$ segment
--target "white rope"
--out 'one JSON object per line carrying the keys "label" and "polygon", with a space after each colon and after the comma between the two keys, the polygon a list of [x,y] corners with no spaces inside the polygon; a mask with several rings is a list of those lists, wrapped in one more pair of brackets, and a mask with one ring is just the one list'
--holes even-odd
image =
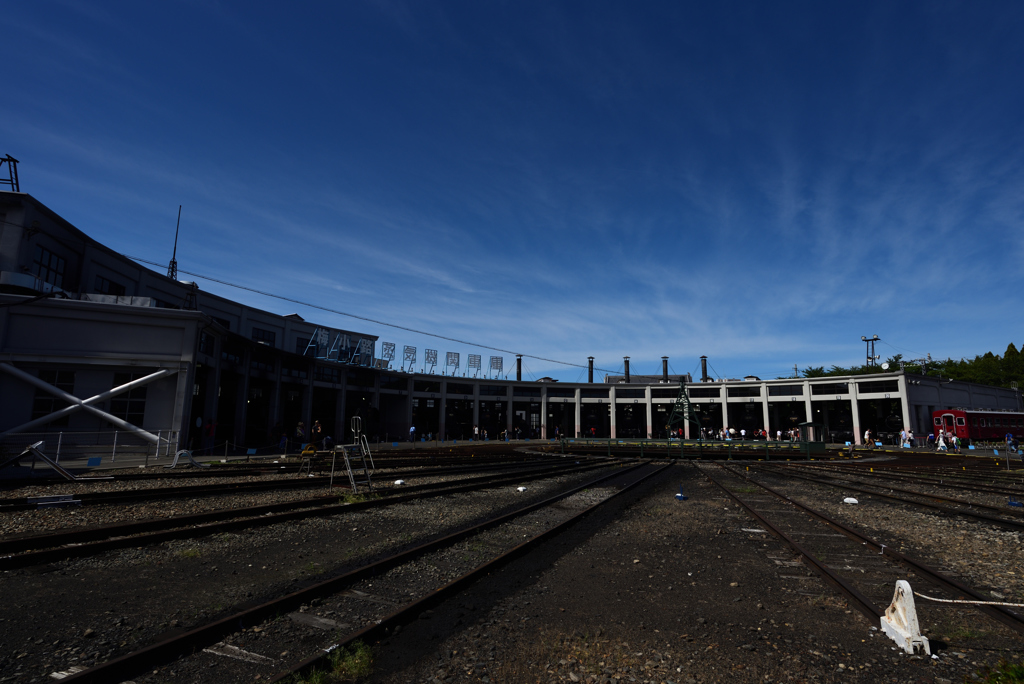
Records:
{"label": "white rope", "polygon": [[947,603],[963,604],[982,605],[991,605],[1015,607],[1024,607],[1024,604],[1018,603],[984,601],[956,600],[944,599],[927,596],[916,591],[913,591],[915,595],[922,598],[933,601]]}

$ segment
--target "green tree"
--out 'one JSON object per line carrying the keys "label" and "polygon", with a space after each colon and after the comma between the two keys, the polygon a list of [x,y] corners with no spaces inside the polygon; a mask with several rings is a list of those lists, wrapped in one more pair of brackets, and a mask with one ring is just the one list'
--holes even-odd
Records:
{"label": "green tree", "polygon": [[1018,382],[1018,386],[1024,384],[1024,359],[1012,341],[1008,346],[1004,354],[1002,362],[1002,367],[1004,383],[1008,385],[1012,381]]}

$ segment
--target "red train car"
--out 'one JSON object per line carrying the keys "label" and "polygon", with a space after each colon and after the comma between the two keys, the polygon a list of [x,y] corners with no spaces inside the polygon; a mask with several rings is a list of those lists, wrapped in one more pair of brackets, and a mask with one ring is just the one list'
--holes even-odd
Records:
{"label": "red train car", "polygon": [[1024,412],[953,409],[933,411],[933,434],[937,437],[940,430],[957,435],[966,444],[976,441],[1003,441],[1009,432],[1019,439],[1024,433]]}

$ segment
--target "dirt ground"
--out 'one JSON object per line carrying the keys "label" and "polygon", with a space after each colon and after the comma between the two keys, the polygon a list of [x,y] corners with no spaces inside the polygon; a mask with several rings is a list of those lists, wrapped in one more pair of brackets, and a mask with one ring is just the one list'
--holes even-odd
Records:
{"label": "dirt ground", "polygon": [[[1022,648],[993,647],[985,617],[973,629],[952,633],[928,633],[935,658],[906,655],[771,536],[706,479],[696,466],[687,462],[607,504],[540,548],[474,584],[456,599],[425,615],[374,647],[374,671],[367,680],[376,684],[490,682],[508,684],[547,682],[690,684],[710,682],[964,682],[1003,659],[1018,663]],[[298,586],[322,571],[335,570],[406,543],[415,530],[433,534],[462,526],[499,504],[507,507],[523,496],[510,490],[429,499],[378,512],[366,512],[142,549],[129,549],[89,559],[2,573],[0,598],[0,682],[52,682],[50,673],[73,665],[88,666],[220,614],[231,614],[239,605]],[[204,654],[163,665],[135,678],[137,683],[260,682],[393,607],[372,612],[365,601],[342,597],[350,606],[322,616],[342,623],[336,633],[317,632],[284,616],[244,635],[237,645],[273,658],[273,664],[260,665]],[[391,587],[392,578],[374,579],[365,592],[388,595],[423,595],[468,569],[440,562],[441,576],[428,568],[396,575],[411,578]],[[919,532],[937,518],[886,508],[886,524]],[[838,494],[818,487],[806,490],[810,506],[825,506]],[[529,496],[541,497],[561,483],[530,484]],[[516,543],[535,533],[520,523],[509,526]],[[934,545],[917,550],[911,540],[903,551],[937,553]],[[467,545],[483,554],[490,545],[470,540]],[[964,552],[952,543],[943,548],[953,555]],[[966,530],[962,534],[980,540],[984,535]],[[964,583],[979,585],[965,570]],[[689,499],[676,501],[680,486]],[[322,612],[332,600],[309,610]],[[1020,558],[1017,547],[1006,558]]]}
{"label": "dirt ground", "polygon": [[[983,668],[1004,658],[1017,663],[1021,652],[986,649],[983,625],[976,634],[953,640],[931,634],[933,657],[906,655],[830,588],[806,570],[786,547],[770,535],[744,531],[759,527],[690,465],[679,465],[657,484],[629,495],[613,510],[602,511],[535,554],[492,575],[450,606],[430,614],[377,647],[373,682],[619,682],[938,682],[972,681]],[[688,501],[675,500],[681,484]]]}

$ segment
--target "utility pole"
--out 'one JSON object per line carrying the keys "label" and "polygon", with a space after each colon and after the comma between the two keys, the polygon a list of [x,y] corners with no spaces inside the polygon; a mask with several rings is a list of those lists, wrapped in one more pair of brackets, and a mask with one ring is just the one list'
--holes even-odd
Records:
{"label": "utility pole", "polygon": [[869,338],[865,336],[860,337],[866,344],[866,366],[873,366],[880,357],[875,354],[875,341],[881,341],[877,335],[874,335]]}

